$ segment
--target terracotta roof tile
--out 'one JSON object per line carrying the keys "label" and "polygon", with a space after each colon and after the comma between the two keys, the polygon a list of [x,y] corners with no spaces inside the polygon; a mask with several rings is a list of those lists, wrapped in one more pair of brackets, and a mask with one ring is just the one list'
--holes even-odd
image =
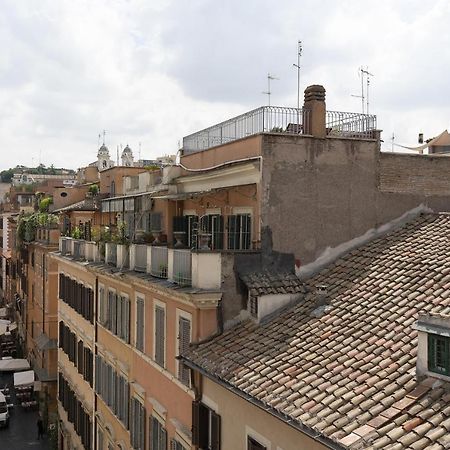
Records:
{"label": "terracotta roof tile", "polygon": [[[450,383],[435,384],[435,379],[418,382],[415,378],[417,346],[417,333],[412,327],[419,313],[432,312],[450,315],[450,214],[430,214],[421,216],[414,221],[349,253],[305,283],[307,293],[297,279],[286,283],[304,294],[296,305],[263,324],[257,325],[250,321],[245,322],[200,346],[193,346],[185,357],[189,363],[199,366],[209,375],[264,404],[267,409],[285,416],[291,421],[313,429],[349,448],[437,450],[450,445]],[[262,295],[280,289],[279,274],[251,274],[244,282]],[[315,286],[327,283],[330,310],[319,318],[310,316],[315,307]],[[273,276],[278,280],[272,284]]]}

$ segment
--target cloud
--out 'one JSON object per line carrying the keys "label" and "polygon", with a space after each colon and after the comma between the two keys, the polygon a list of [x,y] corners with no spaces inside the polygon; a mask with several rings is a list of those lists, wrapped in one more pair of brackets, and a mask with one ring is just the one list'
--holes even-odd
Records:
{"label": "cloud", "polygon": [[350,95],[360,93],[359,65],[368,66],[373,75],[370,93],[371,110],[378,115],[378,122],[385,131],[385,139],[394,132],[399,142],[414,142],[418,131],[432,136],[448,126],[449,108],[446,101],[449,86],[446,75],[450,65],[447,57],[450,35],[447,25],[450,14],[450,6],[443,0],[428,2],[383,0],[362,2],[347,0],[337,3],[330,0],[275,1],[261,0],[215,2],[211,0],[193,0],[189,2],[132,0],[22,1],[4,0],[0,15],[0,134],[3,146],[0,166],[36,163],[40,153],[43,163],[76,167],[81,166],[95,159],[98,133],[107,129],[107,142],[113,154],[118,145],[129,143],[134,150],[142,143],[142,156],[148,158],[175,151],[184,135],[266,103],[267,72],[277,75],[271,86],[273,104],[295,106],[297,96],[296,71],[292,64],[296,62],[297,40],[303,40],[301,88],[314,83],[323,83],[327,90],[327,105],[329,109],[360,111],[360,101]]}

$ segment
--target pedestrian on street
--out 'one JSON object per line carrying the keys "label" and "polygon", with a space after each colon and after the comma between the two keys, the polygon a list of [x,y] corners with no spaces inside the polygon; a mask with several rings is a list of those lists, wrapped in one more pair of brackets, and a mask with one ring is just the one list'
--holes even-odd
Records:
{"label": "pedestrian on street", "polygon": [[37,422],[38,434],[38,440],[42,438],[43,438],[44,430],[43,422],[41,418],[42,417],[39,417]]}

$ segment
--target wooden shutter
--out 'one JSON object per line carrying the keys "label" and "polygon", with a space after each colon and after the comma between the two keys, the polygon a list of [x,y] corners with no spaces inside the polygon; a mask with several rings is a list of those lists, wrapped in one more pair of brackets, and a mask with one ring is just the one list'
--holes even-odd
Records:
{"label": "wooden shutter", "polygon": [[[185,354],[188,350],[190,342],[191,326],[191,321],[183,317],[179,317],[179,346],[178,351],[179,355]],[[179,361],[178,369],[178,377],[184,384],[189,385],[190,381],[190,371],[188,367],[181,361]]]}
{"label": "wooden shutter", "polygon": [[200,445],[199,444],[199,431],[200,409],[200,402],[196,401],[193,401],[192,404],[192,444],[196,446]]}
{"label": "wooden shutter", "polygon": [[207,407],[204,404],[200,403],[199,408],[198,432],[199,437],[198,442],[199,447],[206,449],[209,447],[209,436],[210,414],[211,410]]}
{"label": "wooden shutter", "polygon": [[137,300],[137,304],[136,311],[137,315],[136,320],[136,346],[139,350],[144,351],[144,326],[145,320],[144,316],[145,312],[144,307],[144,300],[138,297]]}
{"label": "wooden shutter", "polygon": [[165,309],[157,305],[155,308],[155,361],[164,368],[165,365],[164,351],[165,349]]}
{"label": "wooden shutter", "polygon": [[123,310],[124,316],[123,331],[124,335],[124,339],[126,343],[130,343],[130,299],[127,297],[125,297],[124,300]]}
{"label": "wooden shutter", "polygon": [[214,412],[215,411],[210,410],[211,420],[211,435],[210,439],[211,443],[211,450],[220,450],[221,436],[221,419],[219,415]]}
{"label": "wooden shutter", "polygon": [[125,300],[123,296],[119,295],[117,298],[117,327],[116,334],[121,338],[123,338],[123,331],[124,315],[124,311],[123,305]]}

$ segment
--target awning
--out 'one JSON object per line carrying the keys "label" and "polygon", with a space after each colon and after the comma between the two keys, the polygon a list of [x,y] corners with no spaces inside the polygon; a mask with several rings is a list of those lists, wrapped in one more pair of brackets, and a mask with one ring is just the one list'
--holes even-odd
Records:
{"label": "awning", "polygon": [[33,370],[27,370],[29,371],[19,372],[14,374],[14,387],[23,386],[33,385],[34,381],[35,375]]}
{"label": "awning", "polygon": [[4,358],[0,360],[0,372],[4,371],[5,372],[12,372],[28,370],[30,369],[30,365],[28,361],[25,359],[18,359],[8,358],[6,359]]}
{"label": "awning", "polygon": [[43,333],[36,338],[36,344],[39,350],[45,350],[56,349],[57,347],[57,340],[55,339],[50,339],[47,334]]}

